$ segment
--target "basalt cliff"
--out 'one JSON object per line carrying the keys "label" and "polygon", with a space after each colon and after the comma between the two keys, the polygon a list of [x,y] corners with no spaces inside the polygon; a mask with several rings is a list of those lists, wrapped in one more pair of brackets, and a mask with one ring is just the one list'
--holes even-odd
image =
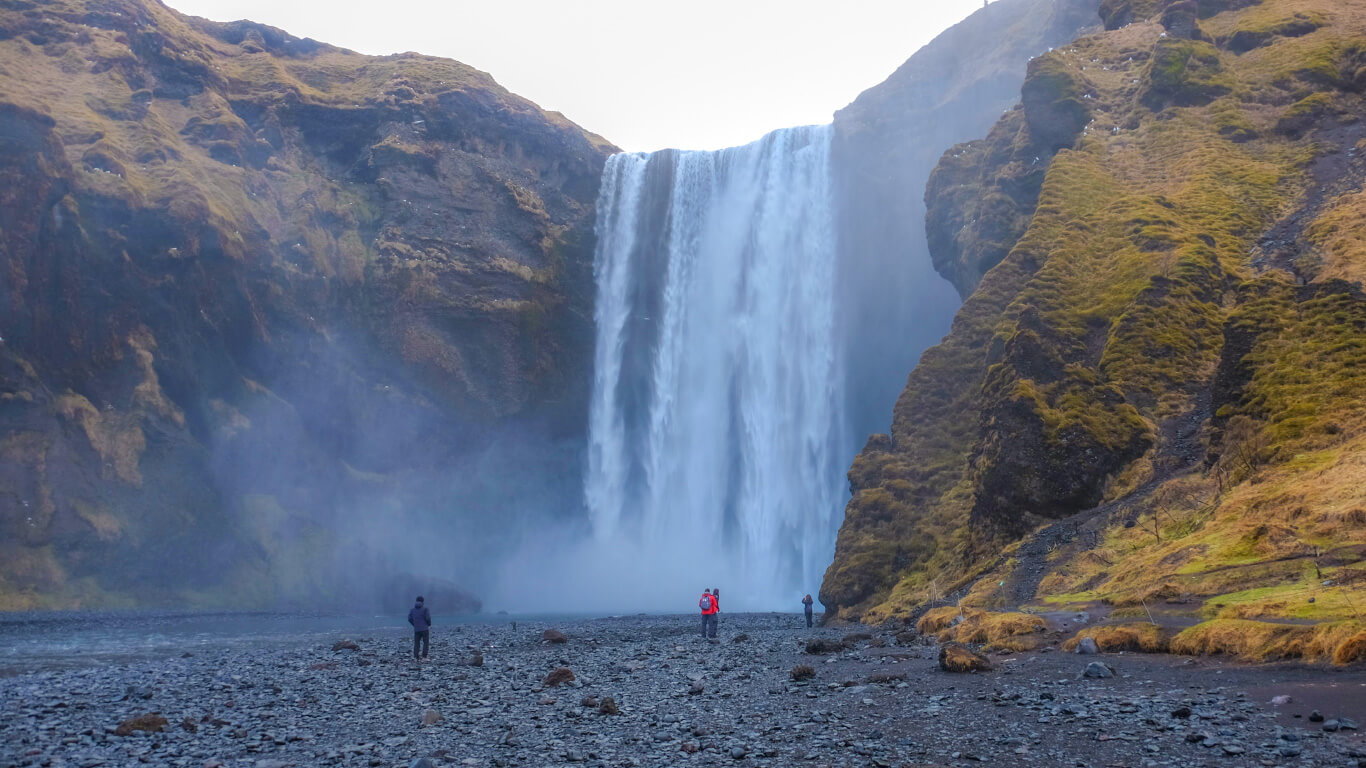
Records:
{"label": "basalt cliff", "polygon": [[[601,167],[612,148],[602,139],[500,88],[489,76],[456,62],[418,55],[364,56],[248,22],[222,24],[183,16],[153,0],[11,0],[0,10],[0,609],[145,604],[256,606],[321,601],[356,605],[414,575],[470,583],[482,552],[497,546],[523,509],[544,507],[579,480],[578,456],[591,362],[592,223]],[[545,481],[504,482],[510,472]]]}
{"label": "basalt cliff", "polygon": [[1366,144],[1366,4],[1357,0],[1105,0],[1099,10],[1105,28],[1030,60],[1018,103],[982,137],[944,153],[926,188],[928,238],[935,266],[967,298],[944,341],[924,354],[897,403],[890,433],[873,436],[848,472],[853,494],[820,598],[843,619],[873,621],[918,615],[925,606],[948,603],[954,615],[972,608],[1073,607],[1162,622],[1165,614],[1206,622],[1182,635],[1185,650],[1313,656],[1315,646],[1283,622],[1355,622],[1366,539],[1366,315],[1363,187]]}

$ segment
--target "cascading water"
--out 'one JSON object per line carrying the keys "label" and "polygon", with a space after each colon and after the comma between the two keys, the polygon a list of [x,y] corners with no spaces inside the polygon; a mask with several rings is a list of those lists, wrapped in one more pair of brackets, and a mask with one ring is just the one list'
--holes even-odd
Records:
{"label": "cascading water", "polygon": [[752,144],[716,152],[682,151],[614,155],[605,168],[598,223],[595,380],[590,413],[590,446],[585,492],[594,537],[619,562],[620,583],[602,587],[621,593],[621,600],[676,601],[710,586],[727,587],[723,605],[740,608],[792,607],[804,592],[815,592],[831,554],[845,495],[844,469],[853,452],[842,417],[844,372],[835,333],[836,245],[829,165],[831,128],[823,126],[779,130]]}

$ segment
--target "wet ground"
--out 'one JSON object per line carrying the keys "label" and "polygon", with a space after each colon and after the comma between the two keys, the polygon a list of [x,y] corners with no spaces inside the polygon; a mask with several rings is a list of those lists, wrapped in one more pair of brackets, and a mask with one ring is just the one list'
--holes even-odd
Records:
{"label": "wet ground", "polygon": [[[435,628],[431,662],[412,663],[410,634],[399,620],[358,622],[353,631],[303,622],[301,630],[266,633],[250,622],[247,637],[207,637],[186,656],[176,641],[116,662],[31,670],[0,680],[0,766],[162,765],[203,767],[406,766],[425,758],[434,766],[541,766],[566,763],[599,766],[759,765],[770,766],[1156,766],[1358,766],[1366,756],[1366,744],[1352,725],[1366,722],[1366,670],[1291,665],[1249,666],[1218,660],[1118,654],[1084,657],[1054,651],[992,657],[993,671],[958,676],[938,670],[934,645],[887,630],[848,640],[837,654],[813,655],[802,652],[810,636],[842,641],[849,629],[806,629],[797,615],[723,615],[721,643],[702,641],[693,616],[487,623]],[[153,712],[167,721],[162,732],[118,735],[118,724]],[[1111,679],[1083,678],[1086,664],[1099,660],[1115,670]],[[559,666],[573,670],[573,682],[551,687],[546,677]],[[799,663],[813,667],[814,679],[794,683],[789,674]],[[569,636],[563,645],[542,640],[549,627]],[[2,635],[6,647],[26,635],[11,626]],[[332,650],[342,637],[356,640],[358,650]],[[1309,721],[1310,710],[1318,709],[1328,723]],[[30,631],[47,636],[52,626],[38,623]],[[1289,695],[1291,703],[1273,706],[1272,697]]]}

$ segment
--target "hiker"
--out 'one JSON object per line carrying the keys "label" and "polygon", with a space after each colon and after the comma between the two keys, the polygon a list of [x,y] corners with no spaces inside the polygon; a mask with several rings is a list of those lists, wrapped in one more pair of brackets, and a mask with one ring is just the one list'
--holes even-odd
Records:
{"label": "hiker", "polygon": [[808,592],[801,601],[804,607],[805,618],[807,627],[810,628],[813,626],[813,604],[814,602],[812,597]]}
{"label": "hiker", "polygon": [[699,601],[702,619],[702,635],[703,639],[716,637],[718,603],[711,589],[704,589],[704,593]]}
{"label": "hiker", "polygon": [[409,612],[408,621],[414,628],[413,653],[416,661],[428,660],[431,616],[422,596],[418,596],[413,607]]}

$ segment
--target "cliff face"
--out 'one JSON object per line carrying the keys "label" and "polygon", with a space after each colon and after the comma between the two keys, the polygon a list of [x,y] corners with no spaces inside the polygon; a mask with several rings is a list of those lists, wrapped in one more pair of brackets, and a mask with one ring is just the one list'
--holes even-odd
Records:
{"label": "cliff face", "polygon": [[[0,607],[67,606],[184,599],[206,604],[262,605],[279,600],[331,599],[353,590],[341,573],[468,576],[471,556],[511,528],[518,510],[556,490],[523,484],[511,497],[496,472],[530,473],[577,485],[576,436],[581,435],[591,360],[591,226],[606,142],[500,88],[491,78],[460,63],[410,54],[370,58],[246,22],[220,24],[182,16],[151,0],[18,0],[0,9],[0,534]],[[440,530],[457,549],[438,553],[428,535]]]}
{"label": "cliff face", "polygon": [[820,598],[844,617],[879,621],[946,594],[983,606],[1104,601],[1120,607],[1161,598],[1186,599],[1201,616],[1341,618],[1346,601],[1318,601],[1306,612],[1298,591],[1366,545],[1360,471],[1366,456],[1360,403],[1366,394],[1366,317],[1361,248],[1362,52],[1366,47],[1366,3],[1317,0],[1138,2],[1107,0],[1100,10],[1110,30],[1063,46],[1030,62],[1020,106],[1001,118],[985,139],[950,149],[930,181],[928,228],[936,266],[968,296],[945,342],[925,353],[897,404],[891,435],[874,437],[849,471],[854,494]]}
{"label": "cliff face", "polygon": [[920,353],[943,337],[960,298],[934,273],[926,247],[924,187],[944,150],[968,137],[981,135],[1018,100],[1027,60],[1099,26],[1096,0],[999,0],[980,10],[921,49],[883,83],[868,90],[835,116],[831,164],[837,199],[844,346],[851,373],[848,410],[857,439],[885,428],[886,415]]}

